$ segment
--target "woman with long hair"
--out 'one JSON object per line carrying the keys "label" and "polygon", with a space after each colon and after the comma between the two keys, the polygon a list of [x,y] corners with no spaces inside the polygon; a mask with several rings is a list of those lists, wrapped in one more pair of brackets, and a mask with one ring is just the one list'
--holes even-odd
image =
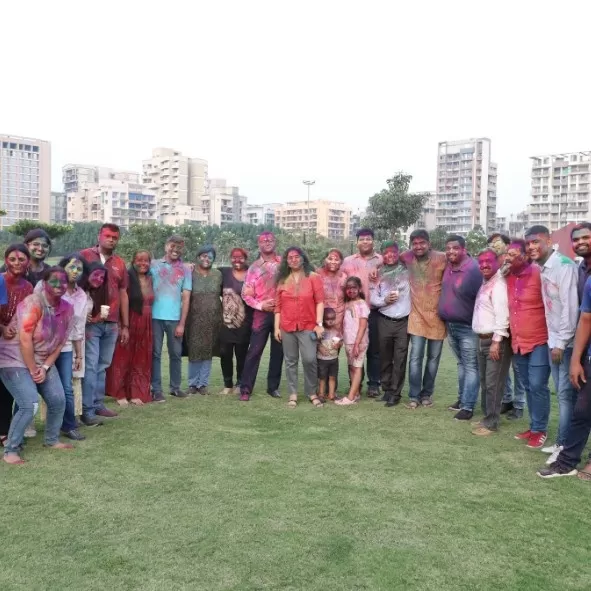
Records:
{"label": "woman with long hair", "polygon": [[324,291],[322,279],[314,270],[305,252],[298,247],[290,247],[284,252],[277,274],[277,287],[275,305],[275,317],[274,332],[276,340],[282,343],[285,363],[285,371],[289,392],[288,407],[293,408],[297,405],[298,369],[298,360],[301,355],[304,374],[304,392],[315,407],[321,407],[322,403],[317,394],[317,340],[323,336]]}
{"label": "woman with long hair", "polygon": [[336,314],[335,330],[342,334],[343,321],[345,306],[344,291],[347,275],[341,268],[344,260],[344,257],[341,251],[335,248],[331,248],[326,255],[322,267],[316,270],[322,279],[324,288],[324,302],[325,308],[330,308],[334,310]]}
{"label": "woman with long hair", "polygon": [[151,253],[145,250],[139,250],[134,253],[131,264],[128,269],[129,277],[128,295],[129,299],[129,341],[124,344],[119,340],[116,346],[112,362],[106,373],[106,393],[115,398],[120,406],[126,406],[130,403],[136,406],[141,406],[152,401],[150,389],[152,360],[152,307],[154,299],[152,280],[150,273]]}
{"label": "woman with long hair", "polygon": [[[4,357],[3,348],[6,341],[14,340],[16,333],[16,320],[15,315],[18,305],[33,292],[33,287],[26,277],[30,259],[30,254],[26,246],[20,243],[10,245],[6,250],[4,257],[6,270],[2,274],[6,289],[7,302],[0,307],[0,360]],[[10,427],[13,410],[13,397],[2,381],[0,381],[0,444],[4,445],[6,441]],[[35,431],[27,430],[26,436],[35,436]]]}

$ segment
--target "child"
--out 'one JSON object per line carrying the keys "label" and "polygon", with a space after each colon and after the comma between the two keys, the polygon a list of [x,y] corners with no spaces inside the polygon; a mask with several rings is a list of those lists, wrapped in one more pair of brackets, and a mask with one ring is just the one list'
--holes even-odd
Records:
{"label": "child", "polygon": [[359,401],[359,393],[362,377],[362,370],[369,341],[367,326],[370,309],[364,300],[361,281],[358,277],[348,277],[345,286],[345,311],[343,325],[344,341],[349,369],[351,384],[348,396],[336,401],[335,404],[342,405],[352,405]]}
{"label": "child", "polygon": [[329,307],[324,309],[323,323],[325,330],[320,341],[318,343],[317,355],[318,363],[318,383],[319,385],[318,396],[324,403],[326,390],[328,390],[328,400],[334,400],[339,367],[338,358],[340,349],[342,345],[342,340],[341,336],[336,329],[336,311]]}

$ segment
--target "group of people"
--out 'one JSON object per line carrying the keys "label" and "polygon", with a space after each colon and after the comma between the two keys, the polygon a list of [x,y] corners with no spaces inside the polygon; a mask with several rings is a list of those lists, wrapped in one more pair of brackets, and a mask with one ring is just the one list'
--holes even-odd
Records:
{"label": "group of people", "polygon": [[[101,226],[96,246],[65,256],[56,267],[46,264],[52,242],[44,230],[35,230],[5,251],[5,266],[0,277],[0,431],[5,463],[20,464],[24,437],[33,435],[39,393],[45,402],[45,446],[57,449],[73,448],[58,436],[83,441],[81,426],[93,427],[118,414],[105,406],[105,395],[114,397],[121,406],[166,402],[160,366],[165,335],[169,360],[169,396],[207,395],[213,358],[219,356],[224,384],[221,394],[236,394],[242,403],[251,400],[266,343],[271,340],[266,392],[277,399],[284,364],[290,408],[298,405],[298,366],[302,365],[305,397],[317,408],[331,401],[340,406],[357,405],[367,376],[367,397],[382,400],[390,408],[400,403],[409,360],[409,410],[432,407],[438,367],[446,334],[458,366],[458,401],[449,407],[458,421],[471,421],[481,391],[482,419],[473,425],[472,434],[487,437],[499,429],[502,413],[512,420],[521,418],[527,401],[530,428],[515,436],[529,447],[549,453],[548,466],[537,473],[544,478],[574,474],[591,429],[591,379],[591,350],[585,351],[591,336],[591,224],[582,223],[572,230],[572,245],[582,262],[580,266],[553,249],[547,227],[530,227],[523,240],[492,234],[485,250],[471,257],[461,236],[448,235],[444,252],[433,251],[426,230],[413,231],[408,250],[401,252],[397,243],[388,240],[377,253],[371,228],[357,231],[357,253],[345,258],[338,249],[330,249],[319,269],[314,269],[303,249],[295,246],[278,255],[274,233],[267,231],[258,236],[259,256],[251,263],[243,247],[231,250],[229,267],[215,268],[216,251],[213,246],[201,247],[193,264],[183,261],[184,239],[175,234],[166,241],[164,258],[155,261],[147,250],[136,251],[128,268],[115,252],[121,231],[114,223]],[[558,393],[559,425],[555,443],[545,448],[550,407],[549,374]],[[344,350],[350,380],[345,396],[337,396],[340,349]],[[182,390],[182,356],[188,356],[188,390]],[[591,480],[591,460],[578,476]]]}

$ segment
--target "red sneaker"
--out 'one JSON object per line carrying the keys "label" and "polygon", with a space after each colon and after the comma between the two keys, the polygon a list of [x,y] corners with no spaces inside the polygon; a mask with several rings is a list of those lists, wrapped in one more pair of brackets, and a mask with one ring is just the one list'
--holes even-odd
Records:
{"label": "red sneaker", "polygon": [[517,440],[529,440],[532,434],[531,430],[529,430],[517,434],[513,437]]}
{"label": "red sneaker", "polygon": [[527,444],[527,447],[533,449],[538,449],[542,447],[545,442],[547,438],[546,432],[532,432]]}
{"label": "red sneaker", "polygon": [[250,399],[250,395],[247,393],[242,393],[239,398],[240,401],[249,401]]}

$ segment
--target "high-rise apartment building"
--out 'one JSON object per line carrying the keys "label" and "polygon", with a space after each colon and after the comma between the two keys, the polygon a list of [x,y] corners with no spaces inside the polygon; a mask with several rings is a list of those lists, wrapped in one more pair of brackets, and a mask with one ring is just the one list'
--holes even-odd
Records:
{"label": "high-rise apartment building", "polygon": [[270,203],[258,205],[256,204],[247,205],[245,211],[244,222],[254,225],[275,225],[275,209],[281,207],[282,203]]}
{"label": "high-rise apartment building", "polygon": [[247,197],[240,195],[239,188],[235,186],[228,186],[225,179],[210,179],[208,185],[207,193],[202,197],[202,212],[209,225],[216,225],[221,226],[233,223],[240,223],[245,221]]}
{"label": "high-rise apartment building", "polygon": [[65,194],[77,192],[83,183],[96,183],[102,180],[117,180],[136,184],[140,184],[140,176],[138,172],[132,171],[112,169],[112,168],[93,165],[75,164],[66,164],[62,169],[62,179]]}
{"label": "high-rise apartment building", "polygon": [[50,222],[57,224],[67,224],[67,195],[63,192],[55,192],[51,191],[50,216]]}
{"label": "high-rise apartment building", "polygon": [[299,232],[311,232],[328,238],[343,239],[349,238],[351,217],[351,208],[343,203],[326,200],[315,200],[311,201],[289,202],[275,210],[275,224],[280,228],[287,230]]}
{"label": "high-rise apartment building", "polygon": [[465,140],[440,142],[438,146],[437,181],[437,197],[436,226],[445,226],[449,233],[465,235],[478,224],[487,233],[494,231],[496,224],[496,205],[497,165],[491,162],[491,143],[489,138],[475,138]]}
{"label": "high-rise apartment building", "polygon": [[528,211],[530,225],[545,225],[550,231],[554,231],[572,222],[589,221],[591,211],[590,207],[591,151],[533,156],[532,158],[531,183],[531,199]]}
{"label": "high-rise apartment building", "polygon": [[6,216],[0,216],[0,228],[5,228],[23,219],[32,220],[37,220],[48,223],[50,219],[51,185],[51,147],[50,142],[44,140],[5,135],[0,135],[0,209],[6,210]]}
{"label": "high-rise apartment building", "polygon": [[162,223],[177,226],[186,223],[208,223],[202,214],[202,200],[207,188],[208,166],[207,161],[182,155],[179,151],[162,147],[153,149],[151,159],[143,161],[142,172],[143,183],[151,190],[156,192],[159,219]]}
{"label": "high-rise apartment building", "polygon": [[420,216],[416,223],[411,226],[404,231],[401,232],[401,242],[406,245],[408,245],[410,234],[416,229],[424,229],[428,232],[435,229],[437,225],[436,218],[436,207],[437,201],[435,192],[429,191],[431,192],[420,192],[428,196],[427,200],[424,205]]}

